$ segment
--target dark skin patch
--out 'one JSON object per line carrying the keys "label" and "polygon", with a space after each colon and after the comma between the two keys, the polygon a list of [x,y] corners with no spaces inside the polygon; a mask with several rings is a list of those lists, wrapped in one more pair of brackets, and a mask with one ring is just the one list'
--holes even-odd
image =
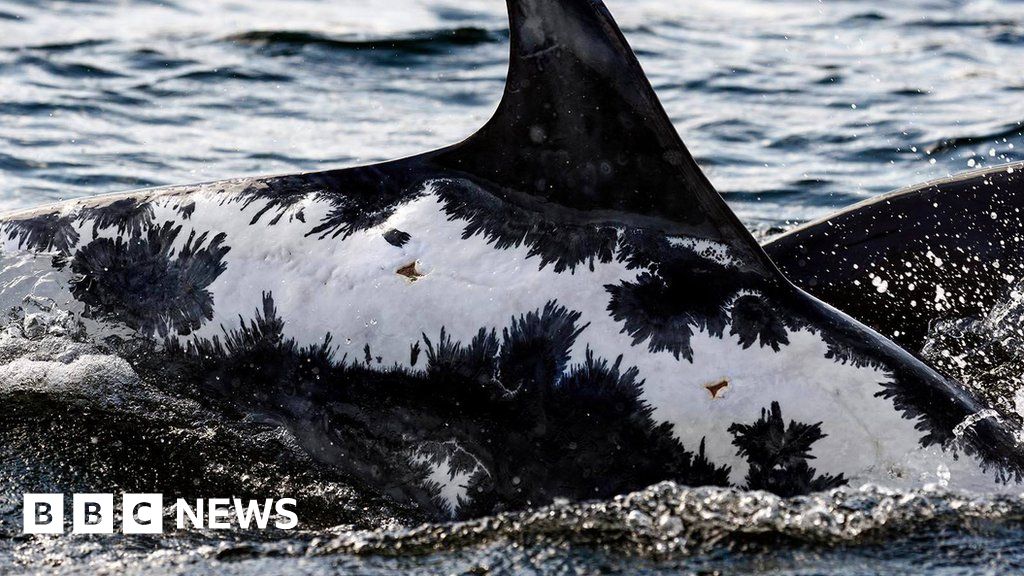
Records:
{"label": "dark skin patch", "polygon": [[393,246],[401,248],[411,239],[411,235],[398,229],[391,229],[383,234],[384,239]]}

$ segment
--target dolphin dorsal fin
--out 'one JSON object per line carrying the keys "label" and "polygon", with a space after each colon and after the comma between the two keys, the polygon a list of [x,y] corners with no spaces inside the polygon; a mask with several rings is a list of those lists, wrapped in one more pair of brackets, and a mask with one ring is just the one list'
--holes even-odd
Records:
{"label": "dolphin dorsal fin", "polygon": [[600,0],[508,0],[511,44],[510,65],[505,91],[495,114],[485,126],[467,140],[441,152],[439,162],[511,190],[580,210],[611,210],[662,218],[683,226],[690,235],[739,247],[757,260],[766,260],[758,245],[721,198],[688,151],[665,112],[630,47]]}

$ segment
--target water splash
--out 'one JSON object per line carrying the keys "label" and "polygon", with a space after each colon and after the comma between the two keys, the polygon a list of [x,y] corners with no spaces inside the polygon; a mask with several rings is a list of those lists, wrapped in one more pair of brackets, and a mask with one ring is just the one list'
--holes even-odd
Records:
{"label": "water splash", "polygon": [[1024,286],[1019,285],[1004,300],[983,316],[943,320],[931,326],[920,355],[939,369],[962,382],[989,405],[996,409],[1001,417],[1015,423],[1019,429],[1024,427],[1024,368]]}

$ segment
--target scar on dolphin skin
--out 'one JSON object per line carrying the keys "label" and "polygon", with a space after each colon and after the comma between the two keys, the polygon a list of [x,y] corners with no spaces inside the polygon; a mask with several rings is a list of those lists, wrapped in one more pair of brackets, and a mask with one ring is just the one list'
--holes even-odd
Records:
{"label": "scar on dolphin skin", "polygon": [[413,261],[397,269],[396,274],[405,277],[410,283],[414,283],[425,275],[418,268],[418,261]]}
{"label": "scar on dolphin skin", "polygon": [[723,379],[713,383],[705,384],[704,386],[710,394],[712,399],[717,399],[722,391],[729,387],[729,383],[728,379]]}

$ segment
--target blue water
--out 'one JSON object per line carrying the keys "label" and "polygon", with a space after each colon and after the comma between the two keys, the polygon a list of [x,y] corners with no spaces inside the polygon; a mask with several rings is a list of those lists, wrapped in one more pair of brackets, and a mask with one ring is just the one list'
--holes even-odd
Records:
{"label": "blue water", "polygon": [[[459,141],[484,123],[496,106],[504,81],[508,33],[502,0],[0,0],[0,210],[131,188],[356,165],[411,154]],[[679,131],[711,179],[746,224],[760,235],[895,188],[982,166],[1024,159],[1024,2],[1017,0],[836,1],[788,0],[607,0]],[[522,522],[500,530],[489,524],[465,544],[437,544],[470,528],[434,527],[426,543],[383,529],[362,535],[380,544],[321,546],[345,531],[325,531],[258,541],[215,535],[175,540],[65,540],[41,543],[20,540],[0,524],[0,572],[121,573],[469,573],[746,573],[750,574],[1003,573],[1021,570],[1024,506],[983,500],[984,512],[935,525],[921,509],[894,513],[891,500],[863,505],[877,530],[835,538],[807,509],[798,517],[784,515],[762,534],[738,538],[746,521],[745,495],[731,494],[716,519],[733,520],[735,529],[691,536],[694,547],[681,547],[672,523],[636,530],[630,511],[614,518],[598,536],[573,523]],[[822,502],[824,518],[845,517],[836,498]],[[591,508],[570,510],[584,519],[603,518]],[[946,510],[958,500],[943,495],[935,506]],[[914,503],[922,495],[908,492],[893,501]],[[674,502],[656,496],[654,508]]]}
{"label": "blue water", "polygon": [[[0,0],[0,209],[138,187],[350,165],[403,156],[458,141],[483,123],[497,104],[505,77],[507,28],[502,0],[232,0],[114,1]],[[1020,123],[1024,120],[1024,3],[1012,0],[885,2],[611,0],[609,6],[633,45],[676,126],[717,187],[752,229],[805,220],[871,195],[978,166],[1024,158]]]}

